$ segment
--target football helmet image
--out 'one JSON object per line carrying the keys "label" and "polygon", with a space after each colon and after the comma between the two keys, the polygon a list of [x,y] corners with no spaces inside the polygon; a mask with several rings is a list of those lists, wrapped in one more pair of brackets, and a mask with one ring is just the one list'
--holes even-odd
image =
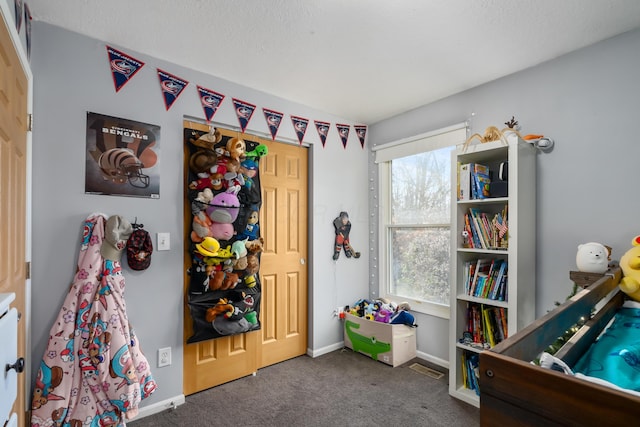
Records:
{"label": "football helmet image", "polygon": [[150,183],[150,177],[143,173],[144,164],[134,155],[133,151],[125,148],[113,148],[104,152],[99,156],[98,163],[104,178],[114,183],[121,184],[128,183],[137,188],[147,188]]}

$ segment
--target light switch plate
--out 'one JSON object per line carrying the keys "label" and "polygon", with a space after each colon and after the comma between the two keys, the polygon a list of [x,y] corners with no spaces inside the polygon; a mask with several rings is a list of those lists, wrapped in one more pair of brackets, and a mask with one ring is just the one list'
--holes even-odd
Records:
{"label": "light switch plate", "polygon": [[170,250],[170,233],[166,232],[162,232],[164,233],[157,233],[157,245],[158,251]]}

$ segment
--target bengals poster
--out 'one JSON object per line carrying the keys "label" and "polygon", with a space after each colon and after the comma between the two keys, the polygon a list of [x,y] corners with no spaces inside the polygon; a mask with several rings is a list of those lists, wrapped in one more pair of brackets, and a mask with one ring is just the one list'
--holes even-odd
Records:
{"label": "bengals poster", "polygon": [[100,114],[87,111],[86,140],[86,160],[85,193],[148,198],[159,198],[159,167],[158,160],[160,137],[160,126]]}

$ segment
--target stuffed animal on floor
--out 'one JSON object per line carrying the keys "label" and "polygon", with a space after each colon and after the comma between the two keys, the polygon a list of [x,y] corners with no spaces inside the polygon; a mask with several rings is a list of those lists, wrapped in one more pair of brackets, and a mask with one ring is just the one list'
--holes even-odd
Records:
{"label": "stuffed animal on floor", "polygon": [[632,239],[632,247],[621,257],[619,265],[622,270],[623,276],[619,285],[621,290],[634,300],[640,301],[640,235]]}

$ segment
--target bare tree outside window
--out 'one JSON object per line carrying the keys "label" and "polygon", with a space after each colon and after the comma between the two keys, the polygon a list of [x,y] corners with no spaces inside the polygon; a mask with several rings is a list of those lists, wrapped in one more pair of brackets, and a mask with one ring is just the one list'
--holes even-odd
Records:
{"label": "bare tree outside window", "polygon": [[391,217],[386,226],[389,245],[389,261],[390,277],[389,292],[394,295],[442,305],[449,305],[450,216],[451,206],[451,151],[456,147],[446,147],[397,159],[391,160],[391,176],[390,195]]}

